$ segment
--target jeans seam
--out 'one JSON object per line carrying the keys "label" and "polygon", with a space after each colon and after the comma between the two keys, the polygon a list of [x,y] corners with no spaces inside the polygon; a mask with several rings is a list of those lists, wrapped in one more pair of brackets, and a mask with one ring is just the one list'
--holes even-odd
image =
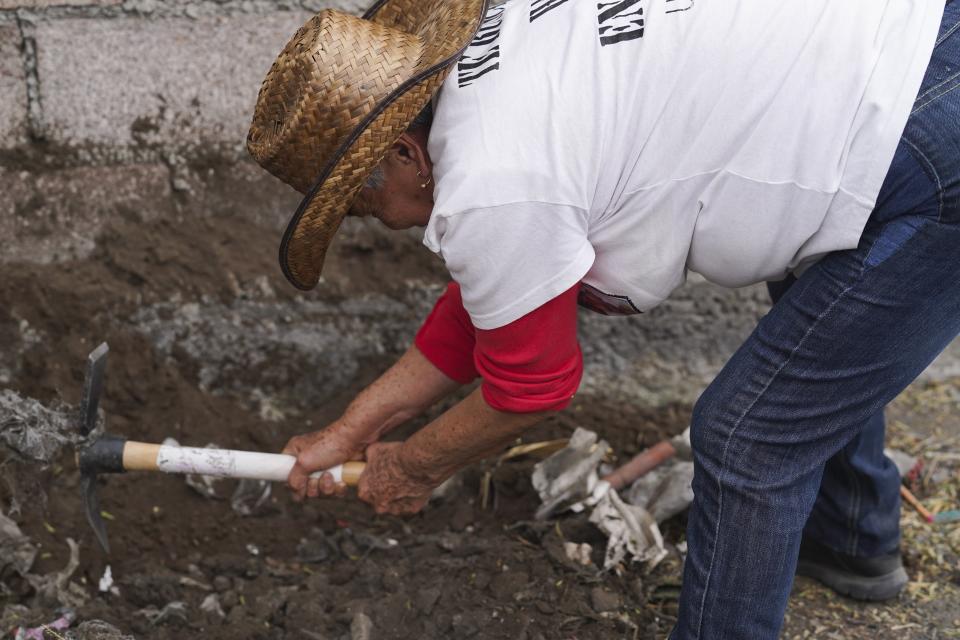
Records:
{"label": "jeans seam", "polygon": [[705,584],[697,624],[696,638],[700,638],[701,634],[706,600],[711,579],[722,520],[723,502],[723,489],[722,480],[726,472],[726,461],[730,442],[744,419],[763,396],[785,367],[792,359],[818,325],[861,279],[866,268],[865,264],[861,264],[861,268],[855,281],[844,288],[821,314],[813,322],[788,355],[736,421],[728,436],[724,445],[718,479],[718,497],[717,522],[714,533],[714,542],[706,575]]}
{"label": "jeans seam", "polygon": [[[943,91],[927,99],[930,94],[944,86],[960,78],[960,72],[957,72],[936,85],[930,88],[916,99],[911,115],[913,115],[917,113],[933,102],[954,90],[960,85],[960,80]],[[926,100],[920,104],[915,104],[922,100]]]}
{"label": "jeans seam", "polygon": [[854,471],[851,464],[844,451],[839,452],[851,484],[853,498],[850,502],[850,508],[847,514],[848,540],[847,539],[846,551],[849,555],[856,556],[859,542],[859,530],[856,524],[860,510],[861,496],[859,477]]}
{"label": "jeans seam", "polygon": [[937,189],[938,210],[937,221],[939,223],[942,217],[944,207],[942,182],[938,174],[934,165],[924,153],[904,135],[902,141],[910,147],[922,163],[926,166],[928,173],[936,183]]}
{"label": "jeans seam", "polygon": [[935,43],[934,48],[938,47],[941,44],[956,31],[960,28],[960,22],[958,22],[940,36]]}

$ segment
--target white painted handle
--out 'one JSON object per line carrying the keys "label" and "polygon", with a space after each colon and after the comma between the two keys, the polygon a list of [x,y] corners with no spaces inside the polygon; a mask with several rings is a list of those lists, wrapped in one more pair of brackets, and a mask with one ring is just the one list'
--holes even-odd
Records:
{"label": "white painted handle", "polygon": [[[163,472],[183,474],[197,474],[230,478],[245,478],[281,482],[285,482],[297,458],[290,455],[219,449],[160,445],[157,453],[156,468]],[[343,479],[343,464],[327,470],[337,483]],[[324,471],[312,473],[310,477],[319,477]]]}

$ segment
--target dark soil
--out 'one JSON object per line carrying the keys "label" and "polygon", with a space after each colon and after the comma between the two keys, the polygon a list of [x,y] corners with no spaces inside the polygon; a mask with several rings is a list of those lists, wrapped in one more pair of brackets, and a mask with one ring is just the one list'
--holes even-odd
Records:
{"label": "dark soil", "polygon": [[[303,506],[291,502],[282,486],[276,486],[265,513],[243,518],[227,502],[203,498],[179,477],[143,474],[102,478],[99,491],[112,547],[109,557],[99,549],[85,519],[73,453],[65,450],[58,463],[42,470],[10,460],[5,464],[4,508],[41,549],[32,573],[45,574],[61,570],[68,560],[67,537],[80,542],[80,570],[74,575],[91,597],[78,611],[79,620],[102,619],[142,638],[342,638],[361,632],[367,615],[375,638],[616,638],[665,634],[673,620],[651,601],[637,569],[606,573],[572,564],[563,553],[563,540],[592,543],[595,562],[602,563],[604,537],[581,517],[554,523],[529,522],[538,503],[529,481],[533,460],[514,460],[493,469],[493,501],[487,510],[479,507],[480,478],[494,463],[468,469],[458,490],[411,519],[379,517],[357,499],[319,500]],[[65,265],[6,265],[0,289],[0,349],[13,372],[9,388],[45,403],[78,402],[86,354],[103,338],[111,345],[103,408],[108,431],[152,443],[171,435],[184,444],[276,451],[294,434],[317,428],[337,417],[352,395],[392,361],[402,347],[365,360],[348,373],[325,372],[337,384],[321,404],[294,400],[280,419],[265,420],[242,393],[258,384],[256,366],[235,375],[241,382],[205,390],[199,377],[204,363],[175,346],[163,353],[135,321],[138,311],[159,304],[230,303],[256,297],[266,275],[272,305],[297,307],[299,298],[280,278],[274,258],[278,232],[215,210],[199,213],[174,202],[164,216],[145,222],[134,212],[115,212],[90,259]],[[412,241],[386,242],[374,231],[360,227],[346,234],[329,263],[325,282],[310,299],[333,301],[370,294],[392,296],[415,280],[434,287],[444,280],[431,256]],[[567,437],[577,424],[598,431],[624,456],[685,428],[688,411],[681,407],[655,411],[604,403],[603,398],[580,398],[569,411],[532,431],[524,441]],[[7,602],[33,605],[30,623],[48,622],[56,617],[53,604],[39,605],[30,586],[16,575],[4,575]],[[185,602],[184,612],[153,624],[149,612],[175,602]],[[120,595],[97,592],[97,584],[109,563]],[[202,612],[200,604],[213,593],[222,612]],[[236,354],[237,359],[260,357],[286,358],[280,353]],[[288,374],[306,380],[318,373],[305,368]]]}
{"label": "dark soil", "polygon": [[[56,464],[40,469],[7,458],[0,487],[0,505],[41,548],[32,572],[39,575],[61,571],[68,559],[67,537],[80,542],[80,567],[74,577],[89,598],[78,610],[78,621],[100,619],[141,638],[504,638],[665,638],[675,620],[682,562],[673,545],[683,541],[683,517],[665,522],[662,530],[672,553],[650,574],[633,565],[601,574],[604,537],[580,516],[547,523],[530,522],[538,502],[529,480],[533,460],[490,461],[465,471],[460,487],[412,518],[379,517],[355,498],[292,504],[282,486],[276,486],[263,514],[242,518],[226,501],[203,498],[179,477],[143,474],[102,478],[99,491],[112,546],[109,557],[98,548],[84,516],[73,452],[64,451]],[[444,278],[436,261],[411,237],[390,237],[363,224],[350,224],[341,235],[316,292],[300,295],[282,280],[275,259],[279,231],[273,222],[236,216],[234,207],[277,209],[259,190],[221,175],[209,180],[222,186],[188,198],[175,194],[148,218],[135,211],[110,211],[94,253],[83,261],[47,265],[5,264],[0,282],[0,373],[7,387],[49,405],[79,401],[85,357],[101,339],[112,346],[102,407],[109,432],[153,442],[171,435],[186,445],[278,451],[290,436],[323,426],[402,351]],[[911,590],[894,604],[860,605],[835,596],[810,581],[797,580],[784,635],[791,638],[934,638],[960,632],[960,581],[956,570],[960,539],[955,528],[934,532],[904,512]],[[527,442],[568,436],[577,425],[593,429],[624,458],[687,426],[690,407],[649,408],[581,394],[570,409],[524,436]],[[948,437],[923,430],[926,423],[955,436],[960,405],[954,384],[938,406],[928,397],[917,406],[901,405],[894,431],[916,455]],[[0,575],[0,603],[30,607],[27,619],[2,618],[2,636],[17,626],[55,620],[57,603],[42,602],[28,583],[8,569]],[[282,340],[286,326],[305,333],[313,322],[333,322],[342,344],[307,341],[308,353]],[[594,565],[584,568],[565,559],[563,541],[591,543]],[[100,593],[96,587],[109,563],[120,594]],[[480,507],[481,477],[492,471],[493,499],[489,508]],[[960,495],[932,485],[922,498],[940,495],[946,505]],[[173,602],[184,602],[182,614],[170,613],[155,623],[156,612]],[[248,328],[268,338],[244,342]],[[376,324],[398,308],[408,315]],[[370,331],[392,334],[370,344]],[[353,339],[364,349],[354,358]]]}

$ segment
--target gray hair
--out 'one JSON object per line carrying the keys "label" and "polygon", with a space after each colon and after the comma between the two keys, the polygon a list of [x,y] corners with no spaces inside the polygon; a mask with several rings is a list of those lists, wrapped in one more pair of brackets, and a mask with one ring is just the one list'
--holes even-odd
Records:
{"label": "gray hair", "polygon": [[[407,128],[406,132],[410,132],[425,128],[429,129],[432,124],[433,118],[433,109],[432,102],[428,102],[426,106],[421,110]],[[373,190],[379,190],[384,186],[385,180],[385,175],[382,167],[378,164],[369,175],[364,186]]]}

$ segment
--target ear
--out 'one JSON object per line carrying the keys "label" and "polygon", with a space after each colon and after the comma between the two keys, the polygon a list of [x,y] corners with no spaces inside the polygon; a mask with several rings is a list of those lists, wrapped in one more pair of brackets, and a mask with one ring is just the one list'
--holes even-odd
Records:
{"label": "ear", "polygon": [[427,149],[427,136],[419,131],[404,132],[391,149],[387,157],[393,163],[399,166],[408,166],[423,175],[430,175],[432,166]]}

